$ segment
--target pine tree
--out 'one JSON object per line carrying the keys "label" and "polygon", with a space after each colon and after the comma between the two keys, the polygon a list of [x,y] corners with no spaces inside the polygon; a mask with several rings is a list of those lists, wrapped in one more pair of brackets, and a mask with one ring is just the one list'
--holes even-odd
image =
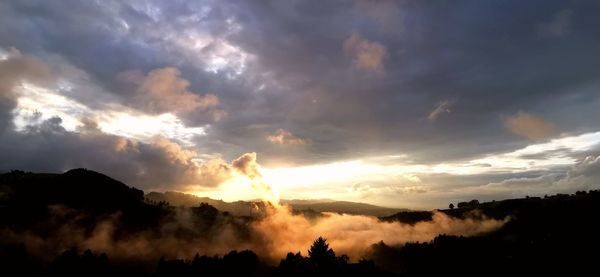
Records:
{"label": "pine tree", "polygon": [[312,264],[318,267],[328,267],[336,265],[336,255],[332,248],[331,250],[325,238],[319,237],[312,245],[308,251],[309,260],[310,260]]}

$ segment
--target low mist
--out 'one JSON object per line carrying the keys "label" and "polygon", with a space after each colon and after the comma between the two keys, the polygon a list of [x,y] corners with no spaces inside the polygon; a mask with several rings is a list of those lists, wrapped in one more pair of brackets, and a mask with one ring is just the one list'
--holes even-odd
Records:
{"label": "low mist", "polygon": [[[477,215],[463,219],[454,218],[439,212],[434,212],[432,220],[419,222],[413,225],[396,222],[384,222],[375,217],[330,213],[325,213],[320,216],[310,217],[300,214],[293,214],[287,206],[281,207],[267,204],[262,207],[263,216],[255,219],[235,217],[219,213],[200,219],[194,213],[194,208],[176,208],[173,217],[160,223],[156,228],[131,232],[124,232],[121,227],[122,221],[121,214],[117,213],[102,219],[86,228],[82,223],[92,219],[78,211],[61,206],[51,206],[51,216],[45,221],[39,223],[36,233],[28,231],[20,233],[9,230],[3,230],[2,235],[6,241],[22,241],[28,250],[42,259],[71,248],[86,249],[106,253],[112,258],[127,260],[156,260],[162,257],[171,258],[189,258],[198,253],[202,255],[221,255],[233,250],[241,250],[250,249],[267,261],[275,264],[289,252],[306,254],[306,250],[317,237],[322,236],[328,239],[331,246],[338,253],[347,255],[354,261],[365,256],[370,246],[381,241],[389,245],[401,245],[407,242],[427,242],[441,234],[471,236],[492,231],[502,226],[507,220],[496,220]],[[38,230],[57,230],[51,234]],[[207,211],[212,211],[212,207],[206,206]]]}

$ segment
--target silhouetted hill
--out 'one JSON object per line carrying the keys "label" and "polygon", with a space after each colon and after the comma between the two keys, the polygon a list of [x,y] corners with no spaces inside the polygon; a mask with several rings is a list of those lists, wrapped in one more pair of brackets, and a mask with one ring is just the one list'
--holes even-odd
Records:
{"label": "silhouetted hill", "polygon": [[61,174],[35,173],[28,173],[20,171],[15,171],[8,173],[0,174],[0,184],[1,200],[4,205],[35,206],[43,206],[60,204],[79,209],[103,211],[108,212],[118,210],[143,203],[143,191],[126,185],[103,174],[84,169],[74,169]]}
{"label": "silhouetted hill", "polygon": [[80,227],[84,230],[90,230],[99,222],[110,216],[118,215],[120,223],[117,230],[125,233],[130,231],[158,227],[161,221],[169,216],[170,211],[158,206],[148,205],[144,200],[143,191],[129,186],[100,173],[84,169],[73,169],[61,174],[33,173],[20,171],[14,171],[0,175],[0,226],[8,226],[15,230],[27,230],[34,234],[39,234],[43,237],[49,235],[64,224],[73,224],[73,228]]}
{"label": "silhouetted hill", "polygon": [[[587,192],[580,191],[572,195],[562,194],[541,198],[531,197],[481,203],[474,201],[468,205],[461,205],[462,208],[442,210],[440,211],[454,217],[463,218],[470,213],[499,219],[510,215],[511,220],[498,230],[485,236],[471,237],[440,236],[430,243],[410,243],[402,247],[391,247],[381,243],[373,247],[372,258],[385,269],[403,274],[405,276],[455,275],[472,276],[479,275],[483,272],[501,276],[516,274],[583,276],[597,271],[595,253],[600,246],[600,227],[596,219],[600,211],[600,190]],[[412,224],[431,219],[432,212],[404,212],[382,219],[386,220],[400,221]]]}
{"label": "silhouetted hill", "polygon": [[[597,251],[600,247],[600,227],[595,220],[600,212],[600,191],[580,192],[571,195],[561,194],[542,198],[532,197],[480,203],[475,200],[460,203],[456,209],[440,210],[444,214],[467,221],[482,218],[510,219],[504,226],[494,232],[472,237],[440,235],[430,242],[399,245],[375,244],[359,263],[351,263],[345,255],[337,255],[322,238],[317,239],[306,256],[299,253],[290,253],[277,264],[267,262],[250,250],[232,249],[228,246],[251,245],[252,241],[267,244],[271,242],[269,235],[252,232],[250,226],[260,221],[260,217],[235,216],[218,210],[217,206],[230,207],[231,203],[177,193],[149,193],[144,200],[143,192],[97,172],[77,168],[62,174],[40,174],[15,171],[0,175],[0,267],[3,276],[214,276],[236,275],[255,276],[420,276],[447,275],[451,276],[512,275],[563,275],[568,276],[597,275]],[[320,216],[315,207],[350,212],[357,207],[363,210],[375,210],[381,207],[349,202],[306,202],[294,200],[295,208],[307,208],[299,213],[311,218]],[[403,211],[380,219],[411,224],[432,220],[434,213],[429,211]],[[224,255],[197,254],[180,251],[188,245],[212,247],[217,244],[226,249],[219,249]],[[182,207],[169,206],[172,197],[184,203]],[[244,208],[253,202],[235,202]],[[103,249],[110,249],[110,255],[102,253]]]}
{"label": "silhouetted hill", "polygon": [[[353,214],[360,215],[379,216],[383,216],[390,215],[396,213],[400,211],[406,211],[407,209],[388,208],[364,203],[351,202],[347,201],[333,201],[329,202],[305,203],[292,202],[290,205],[294,208],[292,209],[300,211],[307,210],[313,210],[319,212],[331,212]],[[286,203],[286,200],[281,202]]]}
{"label": "silhouetted hill", "polygon": [[[591,191],[589,193],[584,191],[579,191],[572,195],[562,194],[547,196],[543,198],[537,197],[531,197],[503,200],[479,203],[476,199],[469,202],[462,202],[461,208],[446,209],[436,210],[438,211],[457,218],[463,218],[476,212],[491,218],[498,219],[502,219],[508,216],[515,218],[525,215],[530,216],[534,214],[543,214],[556,209],[567,208],[577,204],[578,205],[598,197],[598,191]],[[413,211],[407,210],[388,216],[380,217],[381,220],[388,221],[397,221],[409,224],[414,224],[423,221],[428,221],[432,220],[433,211]]]}
{"label": "silhouetted hill", "polygon": [[262,203],[243,201],[227,202],[220,200],[216,200],[206,197],[199,197],[194,195],[178,192],[168,191],[163,193],[157,192],[150,192],[144,196],[148,200],[158,202],[163,201],[168,202],[170,205],[188,207],[197,206],[202,203],[206,203],[216,208],[221,211],[227,212],[239,216],[252,216],[256,215],[256,205],[262,205]]}
{"label": "silhouetted hill", "polygon": [[[290,205],[294,211],[301,212],[309,211],[310,212],[328,212],[375,216],[386,216],[391,215],[400,211],[406,211],[406,209],[387,208],[369,204],[344,201],[337,201],[325,199],[319,200],[281,200],[282,204]],[[174,206],[186,206],[188,207],[197,205],[201,203],[206,203],[222,211],[228,212],[234,215],[243,216],[251,216],[256,214],[256,205],[261,205],[260,201],[243,201],[227,202],[204,197],[199,197],[194,195],[177,192],[168,191],[163,193],[153,192],[146,194],[146,199],[158,202],[165,201]]]}
{"label": "silhouetted hill", "polygon": [[285,204],[294,205],[316,204],[320,203],[324,203],[335,202],[335,200],[329,199],[282,199],[281,202]]}

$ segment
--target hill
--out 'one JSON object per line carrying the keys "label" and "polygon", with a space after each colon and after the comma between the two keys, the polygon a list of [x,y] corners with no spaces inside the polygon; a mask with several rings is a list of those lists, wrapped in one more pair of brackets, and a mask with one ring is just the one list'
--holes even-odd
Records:
{"label": "hill", "polygon": [[[495,231],[469,237],[440,235],[427,242],[410,242],[400,245],[388,245],[383,242],[372,245],[359,263],[351,263],[345,255],[338,255],[321,239],[314,244],[321,257],[290,253],[279,261],[266,261],[253,252],[272,242],[270,235],[255,232],[251,227],[263,220],[259,217],[237,216],[221,211],[209,204],[194,205],[199,201],[227,207],[231,203],[177,193],[149,193],[155,200],[144,199],[143,192],[97,172],[83,169],[74,169],[61,174],[31,173],[16,171],[0,175],[0,265],[5,276],[104,276],[108,275],[157,276],[217,276],[226,273],[254,276],[293,276],[342,274],[349,276],[415,276],[446,275],[454,276],[509,275],[551,275],[583,276],[597,271],[595,254],[600,247],[600,226],[596,221],[600,208],[600,191],[579,191],[573,194],[559,194],[542,198],[530,197],[480,203],[476,200],[459,203],[460,208],[440,210],[445,220],[462,219],[466,222],[484,218],[511,219]],[[412,231],[429,232],[426,222],[439,215],[432,211],[401,211],[391,215],[379,217],[383,221],[415,225]],[[321,205],[327,209],[348,210],[356,206],[365,210],[377,208],[359,203],[291,200],[293,206],[312,209]],[[166,203],[173,196],[190,207],[175,207]],[[216,251],[196,254],[202,245]],[[243,207],[253,202],[234,202]]]}
{"label": "hill", "polygon": [[[362,203],[343,201],[337,201],[326,199],[316,199],[312,200],[281,200],[282,204],[290,205],[295,212],[328,212],[375,216],[388,216],[401,211],[406,211],[406,209],[401,209],[389,208]],[[157,202],[164,201],[169,203],[174,206],[181,206],[190,207],[199,205],[201,203],[206,203],[222,211],[228,212],[234,215],[243,216],[251,216],[255,214],[256,201],[243,201],[227,202],[204,197],[199,197],[194,195],[178,192],[168,191],[163,193],[157,192],[151,192],[145,195],[146,199]]]}
{"label": "hill", "polygon": [[0,175],[0,199],[4,205],[13,205],[34,207],[61,204],[67,205],[74,208],[106,212],[110,212],[142,204],[144,200],[143,191],[129,186],[100,173],[84,169],[73,169],[61,174],[41,173],[28,173],[20,171],[15,171]]}
{"label": "hill", "polygon": [[[494,218],[511,217],[510,221],[497,231],[485,236],[473,237],[457,237],[441,235],[429,243],[410,243],[402,247],[390,247],[383,243],[373,246],[372,258],[384,269],[401,273],[406,276],[412,276],[449,274],[474,275],[494,269],[493,275],[527,274],[536,275],[560,275],[581,276],[586,275],[590,270],[595,271],[595,255],[588,255],[600,246],[600,228],[595,219],[600,212],[600,190],[579,191],[572,195],[562,194],[543,197],[530,197],[482,203],[472,201],[456,209],[448,209],[439,211],[453,217],[464,218],[468,215],[484,216]],[[433,213],[428,211],[414,212],[409,211],[382,218],[387,221],[399,221],[414,224],[432,219]],[[456,267],[468,261],[468,267],[461,269]],[[428,266],[435,263],[436,267]]]}
{"label": "hill", "polygon": [[145,198],[150,201],[159,202],[163,201],[168,203],[173,206],[180,207],[192,207],[200,205],[201,203],[205,203],[214,207],[221,211],[230,213],[230,214],[238,216],[252,216],[256,215],[256,207],[257,203],[254,202],[244,201],[226,202],[221,200],[217,200],[206,197],[200,197],[193,195],[180,192],[168,191],[163,193],[157,192],[151,192],[145,195]]}
{"label": "hill", "polygon": [[377,217],[389,215],[403,211],[407,211],[407,209],[390,208],[384,207],[363,203],[344,201],[331,201],[307,203],[299,202],[288,202],[283,199],[282,203],[288,203],[292,206],[294,210],[300,211],[311,210],[318,212],[330,212],[352,214],[359,215],[378,216]]}

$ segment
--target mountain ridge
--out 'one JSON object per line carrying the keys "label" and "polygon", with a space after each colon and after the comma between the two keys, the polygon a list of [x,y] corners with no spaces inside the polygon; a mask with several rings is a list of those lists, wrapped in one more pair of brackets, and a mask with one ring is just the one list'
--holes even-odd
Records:
{"label": "mountain ridge", "polygon": [[[281,204],[292,206],[293,211],[301,212],[305,211],[324,212],[329,212],[362,215],[375,216],[379,217],[386,216],[390,216],[399,212],[408,211],[408,209],[393,208],[383,207],[366,203],[346,201],[338,201],[330,199],[294,199],[288,200],[282,199]],[[151,191],[145,195],[145,199],[157,202],[165,201],[174,206],[196,206],[202,203],[206,203],[222,211],[228,212],[235,215],[248,216],[253,214],[254,204],[260,201],[240,201],[228,202],[221,200],[198,196],[186,193],[174,191],[159,192]]]}

